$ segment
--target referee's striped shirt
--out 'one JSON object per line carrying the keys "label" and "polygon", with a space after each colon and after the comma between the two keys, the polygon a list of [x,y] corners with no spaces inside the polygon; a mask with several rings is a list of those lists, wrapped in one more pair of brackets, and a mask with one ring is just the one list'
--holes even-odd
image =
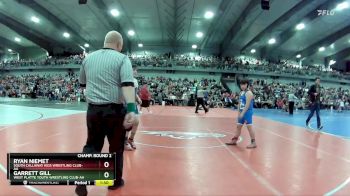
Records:
{"label": "referee's striped shirt", "polygon": [[112,49],[104,48],[91,53],[84,60],[81,67],[79,80],[80,84],[86,84],[86,92],[87,102],[93,104],[111,104],[109,103],[124,104],[124,98],[122,95],[121,84],[125,82],[134,82],[133,72],[131,62],[127,56]]}

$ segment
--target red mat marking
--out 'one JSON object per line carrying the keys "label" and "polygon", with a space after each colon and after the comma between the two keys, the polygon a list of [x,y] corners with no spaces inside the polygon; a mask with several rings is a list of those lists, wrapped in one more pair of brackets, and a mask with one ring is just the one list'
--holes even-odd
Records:
{"label": "red mat marking", "polygon": [[[184,132],[217,133],[225,134],[225,138],[198,138],[190,140],[182,140],[161,136],[146,135],[140,131],[136,138],[136,142],[155,145],[153,146],[138,145],[138,150],[131,152],[125,152],[124,178],[126,182],[124,187],[115,191],[108,191],[102,187],[89,187],[90,195],[233,195],[240,195],[244,194],[255,195],[268,195],[280,193],[291,195],[318,195],[326,193],[336,187],[347,179],[350,172],[350,142],[328,135],[312,133],[302,128],[284,124],[257,117],[253,120],[256,133],[258,148],[253,150],[248,150],[244,148],[249,142],[249,137],[245,128],[242,134],[244,140],[236,147],[225,147],[221,145],[230,139],[235,130],[235,121],[236,113],[225,109],[215,109],[206,114],[194,114],[193,108],[167,107],[152,107],[153,114],[143,114],[139,130]],[[86,140],[85,114],[78,114],[59,118],[43,120],[4,128],[0,133],[0,163],[6,166],[6,152],[80,152]],[[74,187],[48,186],[35,186],[40,190],[49,194],[58,195],[74,195]],[[0,189],[2,194],[33,195],[23,187],[10,187],[4,178],[1,178]],[[337,193],[345,195],[350,193],[350,186],[346,186]],[[202,146],[220,146],[213,148],[194,148]],[[180,147],[184,148],[161,148],[156,146]],[[104,152],[108,149],[105,144]]]}

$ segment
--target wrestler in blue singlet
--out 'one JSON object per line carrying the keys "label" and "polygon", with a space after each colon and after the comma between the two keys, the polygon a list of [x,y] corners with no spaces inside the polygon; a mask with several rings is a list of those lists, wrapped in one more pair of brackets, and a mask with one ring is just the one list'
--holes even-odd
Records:
{"label": "wrestler in blue singlet", "polygon": [[[254,100],[252,99],[248,109],[243,117],[244,118],[238,119],[238,124],[242,124],[242,125],[246,123],[247,125],[251,125],[252,123],[253,114],[253,110]],[[246,93],[248,91],[242,91],[240,94],[240,112],[242,112],[247,103],[246,104],[247,100]]]}

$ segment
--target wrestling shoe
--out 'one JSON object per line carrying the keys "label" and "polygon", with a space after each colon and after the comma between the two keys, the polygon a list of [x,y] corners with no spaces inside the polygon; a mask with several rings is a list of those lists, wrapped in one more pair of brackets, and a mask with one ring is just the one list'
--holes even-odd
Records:
{"label": "wrestling shoe", "polygon": [[133,139],[129,139],[128,142],[133,149],[136,150],[136,146],[134,140]]}
{"label": "wrestling shoe", "polygon": [[126,141],[124,146],[124,150],[127,151],[133,151],[133,148],[128,141]]}
{"label": "wrestling shoe", "polygon": [[257,146],[255,142],[253,142],[246,147],[248,149],[256,148]]}
{"label": "wrestling shoe", "polygon": [[239,138],[237,137],[233,137],[231,141],[226,143],[226,145],[237,145],[238,141]]}

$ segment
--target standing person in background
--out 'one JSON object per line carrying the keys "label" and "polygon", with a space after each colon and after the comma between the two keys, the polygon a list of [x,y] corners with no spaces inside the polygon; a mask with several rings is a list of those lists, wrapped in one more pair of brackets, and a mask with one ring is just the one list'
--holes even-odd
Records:
{"label": "standing person in background", "polygon": [[339,101],[338,112],[342,112],[345,108],[345,97],[341,97],[340,99],[339,97]]}
{"label": "standing person in background", "polygon": [[294,93],[289,93],[288,96],[288,100],[289,104],[288,102],[289,110],[289,114],[292,115],[293,115],[294,107],[295,103],[298,99],[295,95]]}
{"label": "standing person in background", "polygon": [[[86,96],[88,104],[88,108],[86,116],[87,129],[87,140],[82,153],[100,153],[103,147],[106,135],[109,142],[109,153],[116,153],[116,174],[113,186],[109,186],[108,189],[113,190],[118,188],[124,185],[124,180],[122,179],[123,169],[123,156],[124,148],[125,130],[137,123],[137,119],[135,116],[135,94],[133,73],[131,63],[128,57],[120,52],[122,50],[123,42],[122,36],[117,31],[109,31],[105,37],[104,48],[91,53],[85,58],[80,70],[80,75],[79,82],[81,87],[86,87]],[[85,185],[78,185],[74,191],[80,196],[87,196],[87,190]],[[127,108],[124,107],[126,102]]]}
{"label": "standing person in background", "polygon": [[310,109],[310,113],[306,121],[306,126],[309,127],[310,127],[310,120],[313,116],[316,111],[317,121],[317,126],[318,130],[321,130],[323,127],[322,123],[321,125],[320,112],[320,106],[321,102],[320,100],[321,96],[320,92],[321,94],[320,78],[318,77],[316,78],[315,79],[315,84],[311,86],[311,87],[308,92],[309,98],[310,103],[311,101]]}
{"label": "standing person in background", "polygon": [[142,108],[146,108],[149,113],[152,113],[152,111],[150,111],[150,105],[151,95],[148,89],[148,87],[146,83],[145,85],[143,85],[141,89],[139,94],[141,95],[139,96],[142,102],[141,105],[140,109],[140,113],[142,113]]}
{"label": "standing person in background", "polygon": [[197,95],[196,93],[197,100],[197,104],[196,108],[195,113],[198,113],[199,106],[201,105],[205,111],[206,114],[208,111],[208,110],[205,105],[204,102],[205,90],[202,88],[204,87],[198,86]]}
{"label": "standing person in background", "polygon": [[32,98],[36,99],[38,94],[38,89],[39,89],[38,85],[39,87],[39,82],[36,81],[34,85],[32,94]]}
{"label": "standing person in background", "polygon": [[[136,149],[136,146],[134,140],[139,123],[138,124],[139,120],[138,119],[137,123],[132,126],[132,128],[128,129],[126,133],[125,142],[125,150],[131,151]],[[135,78],[137,74],[137,68],[135,65],[133,68],[134,81],[135,93],[135,99],[138,104],[141,104],[142,102],[139,96],[138,95],[138,82],[136,78]],[[138,107],[136,104],[135,113],[137,118],[139,119],[139,116]]]}

